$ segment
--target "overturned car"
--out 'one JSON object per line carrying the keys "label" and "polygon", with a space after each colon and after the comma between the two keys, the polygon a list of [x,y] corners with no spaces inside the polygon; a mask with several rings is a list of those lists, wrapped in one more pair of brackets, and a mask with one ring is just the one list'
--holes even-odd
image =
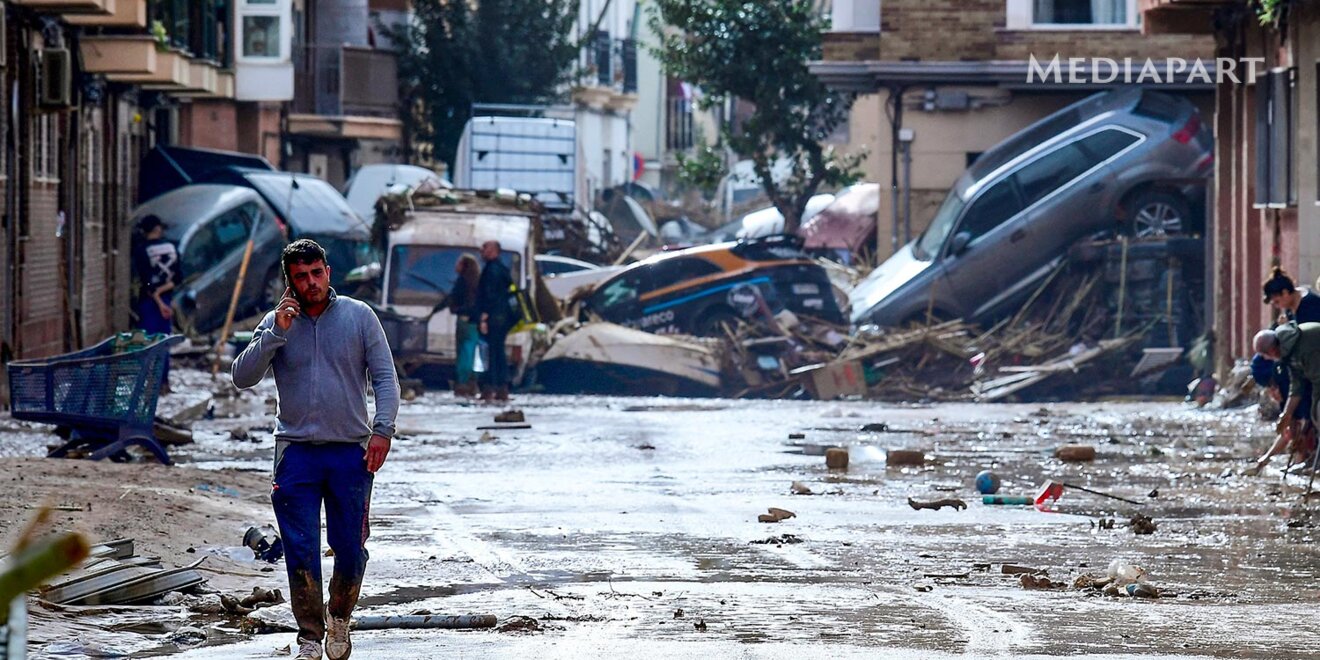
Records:
{"label": "overturned car", "polygon": [[767,238],[712,245],[659,254],[628,267],[602,283],[583,301],[582,315],[657,334],[721,335],[724,327],[741,319],[766,318],[784,310],[833,323],[844,322],[827,273],[802,251],[799,237],[773,236]]}
{"label": "overturned car", "polygon": [[1201,232],[1202,228],[1196,200],[1213,166],[1212,137],[1194,105],[1184,99],[1153,91],[1136,89],[1101,92],[1070,106],[1026,128],[982,155],[957,181],[924,233],[872,272],[850,295],[853,325],[900,326],[927,319],[985,321],[1012,310],[1026,299],[1078,240],[1098,234],[1122,233],[1142,239]]}

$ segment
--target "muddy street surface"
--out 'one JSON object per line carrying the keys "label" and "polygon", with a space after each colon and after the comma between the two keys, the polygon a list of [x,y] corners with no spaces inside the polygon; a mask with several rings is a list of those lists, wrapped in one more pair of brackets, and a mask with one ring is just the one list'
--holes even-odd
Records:
{"label": "muddy street surface", "polygon": [[[503,631],[374,631],[355,634],[356,658],[512,657],[887,657],[1107,655],[1166,657],[1320,657],[1315,523],[1301,502],[1302,478],[1285,482],[1278,469],[1254,478],[1239,475],[1268,440],[1254,411],[1198,411],[1173,402],[906,406],[854,403],[521,396],[516,401],[531,429],[482,430],[501,409],[459,402],[446,393],[430,393],[404,406],[392,455],[376,481],[368,571],[360,614],[495,614]],[[217,401],[216,418],[196,423],[197,444],[173,451],[181,470],[270,470],[270,401],[265,393]],[[107,649],[193,658],[252,658],[287,652],[293,633],[247,635],[235,621],[192,620],[208,629],[206,646],[181,648],[159,630],[132,644],[118,637]],[[1002,495],[1034,495],[1045,478],[1090,487],[1142,502],[1140,507],[1069,489],[1051,513],[1024,506],[984,506],[972,486],[974,474],[989,467],[1002,478]],[[1115,558],[1144,568],[1161,598],[1116,597],[1071,588],[1084,572],[1102,576]],[[1004,575],[1003,564],[1039,569],[1066,588],[1025,590],[1018,575]],[[1063,463],[1052,456],[1056,446],[1094,444],[1099,456],[1092,463]],[[888,449],[922,449],[929,459],[924,466],[886,466]],[[907,499],[962,498],[968,509],[913,510]],[[35,657],[67,657],[87,653],[66,639],[34,650]],[[827,470],[823,453],[829,445],[849,448],[848,470]],[[268,510],[255,521],[247,504],[234,510],[234,529],[274,521]],[[1126,523],[1137,512],[1153,517],[1155,533],[1138,535]],[[797,514],[776,524],[756,522],[771,506]],[[814,493],[793,495],[794,480]],[[233,439],[240,426],[252,440]]]}

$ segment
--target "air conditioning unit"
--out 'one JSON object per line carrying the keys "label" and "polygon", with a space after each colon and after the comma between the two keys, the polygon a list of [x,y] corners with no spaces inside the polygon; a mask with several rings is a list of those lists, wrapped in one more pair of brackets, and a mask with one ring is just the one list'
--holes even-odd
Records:
{"label": "air conditioning unit", "polygon": [[42,106],[50,108],[66,108],[72,106],[73,95],[72,74],[72,59],[70,51],[64,48],[47,48],[42,50],[40,84],[40,98]]}

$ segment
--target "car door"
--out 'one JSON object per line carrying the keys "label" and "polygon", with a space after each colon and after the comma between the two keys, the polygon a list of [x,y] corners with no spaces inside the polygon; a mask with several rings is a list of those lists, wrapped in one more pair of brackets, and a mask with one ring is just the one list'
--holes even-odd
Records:
{"label": "car door", "polygon": [[1130,133],[1111,128],[1101,130],[1060,146],[1020,168],[1015,174],[1028,212],[1026,248],[1046,261],[1063,254],[1074,242],[1107,227],[1114,227],[1110,197],[1113,186],[1113,174],[1103,163],[1139,139]]}
{"label": "car door", "polygon": [[182,304],[187,321],[198,331],[205,332],[220,327],[223,323],[237,278],[243,251],[251,229],[252,220],[242,206],[205,221],[186,239],[182,251],[182,261],[189,291]]}
{"label": "car door", "polygon": [[969,318],[988,301],[997,296],[1005,282],[1012,279],[1018,270],[1015,263],[1016,244],[1024,237],[1015,221],[1022,215],[1022,203],[1013,177],[1006,177],[986,187],[965,208],[949,240],[945,243],[941,268],[953,294],[952,306],[956,308],[946,311]]}
{"label": "car door", "polygon": [[639,329],[642,313],[641,295],[646,289],[645,268],[635,268],[622,273],[603,284],[590,298],[590,309],[606,321]]}

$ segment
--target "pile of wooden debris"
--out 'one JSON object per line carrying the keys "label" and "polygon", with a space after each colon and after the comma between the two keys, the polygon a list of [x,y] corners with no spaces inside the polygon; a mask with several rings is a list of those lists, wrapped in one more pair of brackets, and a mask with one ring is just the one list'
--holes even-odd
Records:
{"label": "pile of wooden debris", "polygon": [[1179,345],[1190,339],[1186,322],[1196,314],[1176,308],[1187,288],[1174,277],[1185,270],[1171,260],[1148,279],[1128,275],[1132,265],[1125,246],[1122,269],[1115,269],[1104,255],[1109,245],[1091,244],[1093,259],[1062,259],[1018,310],[987,328],[953,319],[905,329],[863,328],[849,337],[847,329],[785,313],[728,330],[723,351],[725,393],[729,396],[838,398],[851,395],[880,400],[1002,400],[1049,379],[1051,394],[1087,395],[1130,392],[1133,379],[1171,367],[1184,353]]}

